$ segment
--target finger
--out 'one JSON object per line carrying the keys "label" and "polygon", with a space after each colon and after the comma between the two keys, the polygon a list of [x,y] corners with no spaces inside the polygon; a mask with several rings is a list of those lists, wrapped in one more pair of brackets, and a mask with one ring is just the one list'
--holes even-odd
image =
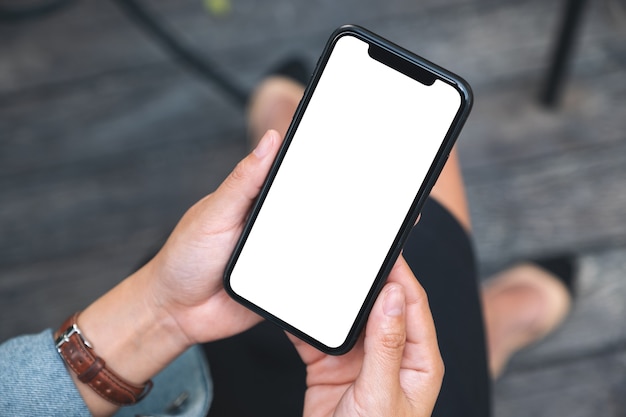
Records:
{"label": "finger", "polygon": [[427,294],[417,280],[403,257],[399,258],[389,276],[389,282],[401,284],[405,290],[406,304],[406,345],[401,368],[410,372],[404,374],[407,378],[402,382],[408,397],[417,402],[425,405],[432,403],[433,407],[438,394],[443,376],[444,369],[438,345],[435,327],[428,301]]}
{"label": "finger", "polygon": [[[357,382],[368,394],[376,397],[383,393],[389,399],[389,394],[398,393],[400,387],[399,376],[406,339],[405,323],[406,318],[405,293],[403,286],[397,283],[387,283],[381,292],[370,314],[367,324],[364,345],[365,352],[362,370]],[[386,393],[378,392],[384,386]]]}
{"label": "finger", "polygon": [[325,356],[323,352],[320,351],[301,339],[297,337],[286,331],[285,333],[290,341],[291,341],[302,360],[306,365],[316,361]]}
{"label": "finger", "polygon": [[260,190],[278,151],[282,139],[277,132],[273,130],[269,130],[263,137],[255,149],[248,156],[238,163],[236,167],[220,186],[213,195],[212,198],[219,198],[221,202],[219,206],[214,208],[219,210],[222,209],[223,213],[236,218],[240,218],[248,212],[253,202],[258,195]]}
{"label": "finger", "polygon": [[439,352],[435,327],[428,301],[427,294],[414,275],[411,269],[402,256],[400,256],[397,261],[388,277],[388,281],[400,284],[404,287],[406,294],[406,304],[408,321],[407,326],[407,342],[413,344],[418,344],[423,347],[430,357],[434,357],[439,356]]}

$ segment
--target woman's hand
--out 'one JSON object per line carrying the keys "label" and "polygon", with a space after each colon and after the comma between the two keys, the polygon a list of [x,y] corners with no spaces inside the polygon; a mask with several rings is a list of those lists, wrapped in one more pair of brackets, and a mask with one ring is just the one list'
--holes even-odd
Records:
{"label": "woman's hand", "polygon": [[305,399],[304,416],[365,416],[423,417],[431,415],[440,389],[443,376],[443,364],[438,347],[434,325],[424,290],[418,283],[405,261],[400,257],[389,276],[388,282],[381,292],[369,316],[364,337],[352,351],[342,356],[325,355],[304,342],[291,337],[307,368],[307,389]]}
{"label": "woman's hand", "polygon": [[[244,223],[274,160],[281,142],[280,134],[269,130],[254,151],[242,160],[217,190],[194,205],[183,217],[162,249],[151,261],[86,308],[78,317],[78,324],[86,338],[93,344],[95,353],[106,361],[107,367],[128,381],[138,385],[152,377],[193,344],[227,337],[243,331],[260,321],[259,317],[231,299],[223,290],[223,276],[226,264],[241,233]],[[80,393],[94,416],[105,416],[114,413],[116,406],[104,400],[72,374]]]}

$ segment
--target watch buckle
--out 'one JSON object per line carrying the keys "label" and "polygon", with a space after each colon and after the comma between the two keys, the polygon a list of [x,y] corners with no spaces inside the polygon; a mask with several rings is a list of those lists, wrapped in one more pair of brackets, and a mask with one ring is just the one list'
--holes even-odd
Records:
{"label": "watch buckle", "polygon": [[69,339],[75,334],[77,334],[85,346],[93,350],[93,348],[91,344],[82,334],[80,330],[75,323],[69,327],[55,340],[55,344],[57,349],[57,351],[61,352],[61,346],[65,343],[69,342]]}

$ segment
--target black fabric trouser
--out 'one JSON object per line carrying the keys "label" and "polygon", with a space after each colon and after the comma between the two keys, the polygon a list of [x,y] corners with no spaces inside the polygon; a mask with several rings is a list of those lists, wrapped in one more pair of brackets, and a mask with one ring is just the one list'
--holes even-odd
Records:
{"label": "black fabric trouser", "polygon": [[[453,216],[434,200],[429,199],[422,211],[422,217],[409,236],[403,254],[414,273],[427,292],[436,327],[439,344],[445,366],[445,374],[442,388],[433,416],[438,417],[487,417],[491,415],[490,378],[488,374],[483,321],[481,313],[474,254],[470,238]],[[282,331],[267,321],[242,334],[203,346],[208,358],[214,385],[214,398],[209,417],[297,416],[302,414],[305,387],[305,368],[294,348]]]}

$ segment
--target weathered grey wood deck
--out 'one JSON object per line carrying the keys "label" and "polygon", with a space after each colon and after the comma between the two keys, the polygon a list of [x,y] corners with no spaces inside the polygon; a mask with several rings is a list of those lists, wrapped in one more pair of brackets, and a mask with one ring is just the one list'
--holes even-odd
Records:
{"label": "weathered grey wood deck", "polygon": [[[608,7],[609,0],[590,1],[562,108],[548,112],[535,103],[561,10],[561,2],[472,0],[398,0],[272,1],[231,0],[231,13],[217,17],[204,12],[200,1],[159,1],[149,2],[168,23],[242,85],[250,88],[273,63],[295,51],[314,60],[331,30],[342,23],[359,23],[464,76],[474,87],[477,103],[459,143],[472,211],[478,255],[486,273],[514,258],[571,250],[581,256],[580,294],[572,314],[558,333],[516,357],[508,372],[495,386],[496,416],[626,416],[626,113],[626,27]],[[0,23],[0,340],[56,324],[122,279],[150,249],[157,245],[188,206],[216,186],[246,150],[243,113],[222,92],[180,68],[109,2],[85,1],[44,20],[9,25]]]}

